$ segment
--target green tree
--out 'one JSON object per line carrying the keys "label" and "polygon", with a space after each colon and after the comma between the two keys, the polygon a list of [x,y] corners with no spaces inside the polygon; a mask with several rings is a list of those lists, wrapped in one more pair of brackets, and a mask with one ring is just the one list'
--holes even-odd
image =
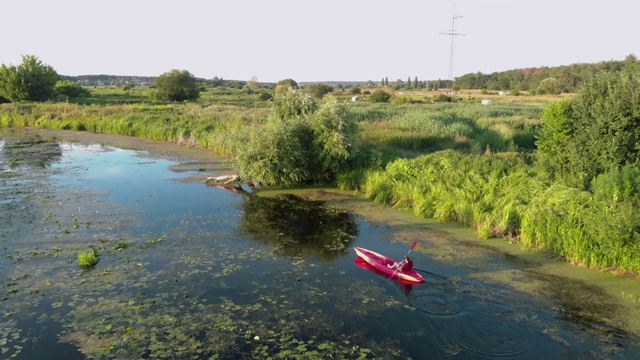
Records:
{"label": "green tree", "polygon": [[346,108],[332,96],[325,96],[319,103],[305,91],[288,87],[274,98],[268,121],[262,126],[254,128],[236,140],[237,145],[235,162],[243,177],[267,185],[291,186],[298,183],[329,182],[334,180],[337,172],[347,168],[349,161],[355,154],[359,145],[360,134],[357,123],[346,114]]}
{"label": "green tree", "polygon": [[561,89],[559,81],[555,78],[550,77],[545,79],[541,81],[537,89],[537,93],[542,94],[559,94],[561,93]]}
{"label": "green tree", "polygon": [[334,89],[331,85],[322,83],[320,84],[311,84],[307,86],[305,90],[314,97],[317,98],[321,98],[325,95],[330,93],[334,91]]}
{"label": "green tree", "polygon": [[374,93],[369,96],[368,100],[371,102],[388,102],[391,97],[392,96],[383,90],[376,90]]}
{"label": "green tree", "polygon": [[177,101],[194,100],[199,99],[200,89],[194,76],[186,70],[182,71],[175,69],[162,74],[155,80],[154,85],[157,89],[157,98],[160,100]]}
{"label": "green tree", "polygon": [[11,65],[7,67],[4,63],[0,68],[0,96],[1,96],[13,102],[32,101],[45,101],[51,98],[54,93],[54,86],[59,81],[59,76],[55,70],[50,66],[42,63],[37,57],[29,55],[23,56],[21,64],[17,66]]}
{"label": "green tree", "polygon": [[216,76],[211,80],[211,85],[214,87],[219,87],[224,85],[224,81],[223,79]]}
{"label": "green tree", "polygon": [[275,87],[274,92],[275,94],[279,94],[285,92],[287,88],[291,88],[296,89],[298,88],[298,85],[296,81],[292,79],[285,79],[278,81],[278,82]]}
{"label": "green tree", "polygon": [[545,110],[543,114],[544,126],[539,140],[536,142],[541,159],[551,168],[557,171],[562,178],[572,185],[588,187],[595,176],[611,168],[619,168],[625,164],[640,166],[640,100],[640,74],[632,71],[604,72],[586,80],[578,96],[572,100],[553,105]]}

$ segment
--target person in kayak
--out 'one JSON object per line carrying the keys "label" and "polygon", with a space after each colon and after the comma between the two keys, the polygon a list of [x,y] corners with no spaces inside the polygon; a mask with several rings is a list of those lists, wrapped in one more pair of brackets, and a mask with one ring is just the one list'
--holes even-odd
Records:
{"label": "person in kayak", "polygon": [[396,269],[402,272],[407,272],[412,270],[413,268],[413,262],[411,258],[407,255],[405,255],[405,257],[403,261],[392,265],[391,263],[387,264],[387,267],[394,269]]}
{"label": "person in kayak", "polygon": [[413,268],[413,262],[411,258],[407,255],[405,255],[402,266],[401,265],[400,271],[405,272],[411,271]]}

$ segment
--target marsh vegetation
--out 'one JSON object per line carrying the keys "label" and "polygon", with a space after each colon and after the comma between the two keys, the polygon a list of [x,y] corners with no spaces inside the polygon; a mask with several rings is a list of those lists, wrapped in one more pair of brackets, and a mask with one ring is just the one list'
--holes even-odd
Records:
{"label": "marsh vegetation", "polygon": [[[589,112],[587,104],[596,101],[598,86],[619,77],[627,84],[598,103],[613,99],[632,99],[638,93],[634,74],[622,73],[595,80],[581,95],[556,103],[553,98],[522,96],[518,98],[536,98],[538,102],[515,103],[498,99],[485,106],[470,94],[460,102],[432,102],[440,95],[425,91],[410,91],[398,96],[408,99],[397,104],[386,102],[350,101],[352,90],[337,90],[319,99],[310,92],[283,84],[277,86],[275,98],[263,100],[262,92],[244,88],[207,87],[198,101],[183,103],[149,101],[147,88],[91,88],[92,97],[65,103],[27,103],[3,104],[0,110],[0,125],[71,130],[141,137],[211,150],[233,161],[243,177],[267,185],[291,187],[321,184],[353,191],[370,199],[414,212],[417,216],[461,223],[475,229],[481,238],[500,237],[520,243],[524,248],[549,254],[590,268],[634,275],[640,271],[640,266],[635,197],[638,179],[634,153],[628,150],[636,137],[628,125],[634,120],[624,101]],[[580,118],[599,118],[588,127],[578,124],[577,110],[581,112]],[[616,139],[597,138],[608,129],[618,129]],[[566,134],[577,134],[576,129],[588,129],[584,134],[568,138]],[[601,115],[605,108],[619,115]],[[598,159],[591,164],[583,159]],[[601,157],[592,149],[601,149]]]}
{"label": "marsh vegetation", "polygon": [[[526,264],[521,268],[509,258],[473,247],[461,248],[460,240],[446,231],[426,229],[416,217],[393,219],[407,214],[346,196],[323,200],[310,200],[300,195],[260,196],[236,193],[202,184],[201,166],[216,172],[216,168],[196,161],[189,172],[160,155],[174,144],[156,153],[123,149],[101,141],[81,143],[11,131],[3,132],[2,163],[29,150],[28,160],[11,169],[15,176],[0,179],[0,218],[7,227],[0,237],[0,266],[3,314],[0,331],[3,358],[31,359],[45,352],[51,356],[70,359],[157,358],[293,358],[396,359],[419,358],[426,353],[439,357],[494,358],[499,355],[525,359],[534,355],[637,357],[637,338],[617,325],[635,329],[623,305],[638,298],[634,287],[628,287],[620,300],[579,283],[540,276],[541,268]],[[365,245],[397,257],[406,251],[405,239],[421,239],[413,257],[429,275],[425,284],[408,289],[355,266],[352,246]],[[101,259],[90,272],[77,265],[77,254],[89,250]],[[501,281],[498,274],[508,274],[525,286],[521,290],[510,281]],[[370,215],[357,214],[348,206],[369,207]],[[455,246],[457,250],[438,250],[436,242]],[[494,277],[484,271],[489,263]]]}

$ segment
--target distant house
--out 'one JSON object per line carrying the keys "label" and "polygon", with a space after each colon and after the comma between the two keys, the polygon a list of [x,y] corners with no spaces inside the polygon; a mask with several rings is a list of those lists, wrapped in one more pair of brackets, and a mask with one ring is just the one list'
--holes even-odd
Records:
{"label": "distant house", "polygon": [[483,105],[487,105],[492,103],[492,100],[485,99],[481,101],[482,106]]}
{"label": "distant house", "polygon": [[353,102],[358,101],[360,100],[359,96],[353,96],[352,99]]}

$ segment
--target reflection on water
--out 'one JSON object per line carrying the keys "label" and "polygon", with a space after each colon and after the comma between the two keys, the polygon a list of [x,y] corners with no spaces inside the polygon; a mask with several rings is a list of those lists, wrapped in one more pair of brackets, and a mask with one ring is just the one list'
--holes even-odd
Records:
{"label": "reflection on water", "polygon": [[243,214],[240,226],[240,230],[258,240],[271,244],[276,253],[293,257],[313,255],[319,258],[334,259],[338,256],[346,254],[350,243],[357,234],[357,227],[354,216],[345,211],[334,207],[330,208],[325,207],[321,201],[304,200],[294,195],[279,195],[275,197],[248,196],[243,203]]}
{"label": "reflection on water", "polygon": [[0,164],[7,165],[12,168],[23,167],[29,168],[36,167],[40,168],[48,166],[58,161],[62,154],[62,150],[60,144],[52,139],[40,136],[26,137],[28,138],[10,136],[3,139],[0,144]]}
{"label": "reflection on water", "polygon": [[[588,317],[592,331],[585,331],[584,324],[560,316],[555,298],[533,297],[503,286],[486,284],[417,251],[414,255],[415,267],[425,268],[425,283],[408,288],[356,266],[352,246],[365,246],[399,258],[407,247],[389,242],[392,234],[387,228],[337,208],[291,196],[272,199],[179,181],[190,174],[169,171],[173,161],[149,158],[146,153],[107,146],[70,143],[48,146],[16,132],[1,135],[5,144],[30,143],[39,148],[54,149],[32,164],[45,163],[0,179],[0,217],[4,224],[0,241],[0,357],[23,359],[48,358],[80,359],[185,358],[206,359],[283,358],[401,359],[446,358],[467,359],[598,358],[639,359],[636,338],[597,323],[595,317]],[[96,268],[88,271],[77,265],[77,253],[92,248],[101,259]]]}

